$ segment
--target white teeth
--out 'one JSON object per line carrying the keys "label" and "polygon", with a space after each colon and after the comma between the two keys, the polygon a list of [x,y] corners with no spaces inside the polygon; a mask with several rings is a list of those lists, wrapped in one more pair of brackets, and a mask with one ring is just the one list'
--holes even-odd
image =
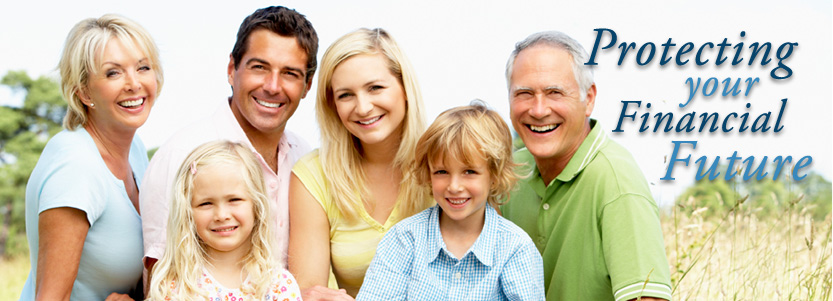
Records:
{"label": "white teeth", "polygon": [[374,118],[366,121],[357,121],[361,124],[364,125],[368,125],[373,123],[379,120],[382,116],[378,116]]}
{"label": "white teeth", "polygon": [[233,230],[237,228],[236,226],[233,226],[231,227],[219,229],[215,229],[212,231],[217,232],[225,232]]}
{"label": "white teeth", "polygon": [[447,200],[451,203],[455,205],[461,205],[465,203],[468,199],[469,198],[457,198],[453,199],[451,198],[447,198]]}
{"label": "white teeth", "polygon": [[144,98],[140,98],[140,99],[119,102],[118,104],[123,107],[133,107],[142,105],[144,101]]}
{"label": "white teeth", "polygon": [[273,108],[278,108],[282,106],[284,104],[282,103],[271,103],[255,99],[256,102],[261,105],[266,107]]}
{"label": "white teeth", "polygon": [[555,124],[551,124],[549,125],[541,126],[529,125],[529,127],[532,131],[537,132],[547,132],[556,128],[557,127]]}

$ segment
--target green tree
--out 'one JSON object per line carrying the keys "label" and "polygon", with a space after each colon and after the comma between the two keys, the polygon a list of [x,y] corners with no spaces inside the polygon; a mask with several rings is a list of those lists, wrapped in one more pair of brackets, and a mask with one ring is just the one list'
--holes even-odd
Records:
{"label": "green tree", "polygon": [[53,79],[42,76],[36,79],[30,78],[25,71],[10,71],[1,79],[0,84],[11,88],[14,93],[26,93],[22,106],[0,106],[0,256],[7,256],[25,252],[27,248],[25,237],[25,188],[29,177],[48,139],[61,130],[61,123],[66,111],[66,104],[63,100],[58,83]]}

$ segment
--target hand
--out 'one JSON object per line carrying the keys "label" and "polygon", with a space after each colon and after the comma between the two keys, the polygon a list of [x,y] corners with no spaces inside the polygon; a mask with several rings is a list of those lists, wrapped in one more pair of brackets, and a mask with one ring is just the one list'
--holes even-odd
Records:
{"label": "hand", "polygon": [[106,299],[105,301],[134,301],[134,299],[130,298],[128,294],[111,293]]}
{"label": "hand", "polygon": [[317,285],[307,289],[302,290],[302,299],[309,301],[351,301],[356,300],[347,294],[345,289],[341,289],[337,290]]}

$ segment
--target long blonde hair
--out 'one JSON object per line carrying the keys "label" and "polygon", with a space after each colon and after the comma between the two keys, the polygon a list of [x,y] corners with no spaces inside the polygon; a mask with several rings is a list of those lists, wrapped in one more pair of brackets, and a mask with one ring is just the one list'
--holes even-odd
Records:
{"label": "long blonde hair", "polygon": [[340,213],[348,219],[356,219],[365,201],[361,196],[368,195],[366,184],[366,176],[361,166],[362,157],[361,142],[344,127],[335,108],[331,81],[334,70],[339,64],[356,55],[369,54],[382,54],[386,59],[390,71],[404,88],[407,113],[402,125],[402,137],[393,164],[397,168],[402,172],[403,177],[397,198],[398,210],[401,218],[413,215],[430,205],[430,198],[420,189],[416,185],[409,167],[413,161],[413,154],[418,139],[425,127],[422,96],[411,64],[392,37],[383,29],[370,29],[362,28],[347,34],[333,43],[324,53],[320,69],[316,107],[317,117],[321,131],[322,143],[319,153],[322,166],[329,182],[330,192]]}
{"label": "long blonde hair", "polygon": [[203,300],[209,292],[200,290],[197,285],[203,272],[202,268],[209,264],[205,244],[197,235],[191,202],[193,194],[195,177],[203,167],[220,163],[240,164],[245,168],[244,181],[253,203],[254,217],[254,225],[250,235],[252,247],[248,255],[243,258],[244,268],[248,273],[249,281],[240,288],[245,293],[253,293],[261,298],[266,292],[272,277],[272,269],[281,267],[272,254],[273,243],[270,225],[269,206],[261,168],[253,153],[245,146],[227,141],[216,141],[201,145],[189,154],[182,164],[177,173],[169,215],[166,246],[164,255],[154,267],[150,284],[148,300],[165,300],[168,296],[172,300]]}

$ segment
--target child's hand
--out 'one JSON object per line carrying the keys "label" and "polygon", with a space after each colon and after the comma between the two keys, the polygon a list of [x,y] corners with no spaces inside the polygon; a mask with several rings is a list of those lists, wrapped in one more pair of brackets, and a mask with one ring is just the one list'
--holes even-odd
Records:
{"label": "child's hand", "polygon": [[302,291],[302,299],[309,301],[353,301],[356,300],[346,293],[346,289],[341,289],[337,290],[317,285],[316,286],[303,290]]}
{"label": "child's hand", "polygon": [[117,293],[113,292],[115,293],[112,293],[107,297],[105,301],[134,301],[134,299],[130,298],[129,295],[125,294],[121,294]]}

